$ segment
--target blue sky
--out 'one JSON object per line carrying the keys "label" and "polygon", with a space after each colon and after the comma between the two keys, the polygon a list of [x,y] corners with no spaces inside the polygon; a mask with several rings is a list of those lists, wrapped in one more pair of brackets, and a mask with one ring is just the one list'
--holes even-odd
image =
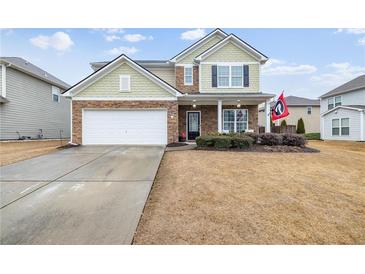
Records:
{"label": "blue sky", "polygon": [[[315,98],[335,87],[357,76],[365,73],[365,29],[231,29],[223,28],[225,32],[235,34],[271,58],[262,69],[261,92],[280,93],[283,89],[286,95],[295,95],[311,98]],[[208,33],[213,29],[126,29],[3,29],[1,33],[1,56],[18,56],[26,59],[70,84],[74,84],[92,72],[88,62],[110,60],[123,53],[134,59],[169,59],[204,35]]]}

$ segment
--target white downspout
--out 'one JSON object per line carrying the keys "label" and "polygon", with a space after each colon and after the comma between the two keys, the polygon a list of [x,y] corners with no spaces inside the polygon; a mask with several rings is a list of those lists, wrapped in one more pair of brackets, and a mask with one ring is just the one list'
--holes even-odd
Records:
{"label": "white downspout", "polygon": [[360,141],[365,141],[365,134],[364,130],[365,132],[364,125],[365,127],[364,123],[364,120],[365,112],[363,111],[361,111],[360,114]]}
{"label": "white downspout", "polygon": [[270,115],[270,100],[266,100],[265,103],[265,116],[266,120],[265,127],[265,132],[267,133],[271,132],[270,117],[271,113]]}
{"label": "white downspout", "polygon": [[5,64],[1,64],[2,76],[2,80],[1,95],[2,97],[6,98],[6,66]]}
{"label": "white downspout", "polygon": [[222,100],[218,100],[217,111],[218,118],[217,116],[218,124],[218,132],[221,133],[222,131]]}

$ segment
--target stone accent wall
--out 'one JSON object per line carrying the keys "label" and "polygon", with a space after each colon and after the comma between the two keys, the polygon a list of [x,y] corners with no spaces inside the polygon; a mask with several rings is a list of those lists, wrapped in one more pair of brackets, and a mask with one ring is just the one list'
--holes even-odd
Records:
{"label": "stone accent wall", "polygon": [[78,144],[82,144],[82,109],[86,108],[109,109],[117,109],[115,108],[127,109],[140,108],[138,109],[159,108],[167,108],[168,134],[168,143],[178,142],[178,105],[177,101],[72,101],[72,142]]}
{"label": "stone accent wall", "polygon": [[[210,132],[218,132],[218,126],[217,105],[197,105],[195,109],[190,105],[179,105],[179,135],[186,131],[186,111],[201,111],[201,135],[204,135]],[[258,132],[258,105],[242,105],[240,109],[248,109],[248,125],[249,129],[253,129]],[[237,109],[237,106],[233,105],[232,106],[228,105],[225,105],[221,108],[226,109]]]}
{"label": "stone accent wall", "polygon": [[175,67],[176,81],[176,88],[183,93],[199,93],[199,68],[198,66],[194,66],[193,69],[193,85],[184,85],[184,67],[182,66],[177,66]]}

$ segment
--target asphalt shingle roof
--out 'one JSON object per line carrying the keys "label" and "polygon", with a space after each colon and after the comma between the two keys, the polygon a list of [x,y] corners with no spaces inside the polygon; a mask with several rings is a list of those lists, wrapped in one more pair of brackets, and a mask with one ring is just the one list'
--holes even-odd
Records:
{"label": "asphalt shingle roof", "polygon": [[14,66],[15,69],[19,69],[27,73],[44,81],[52,84],[61,88],[66,89],[70,87],[71,86],[49,73],[26,60],[22,58],[18,57],[0,57],[0,61],[4,62],[9,63]]}
{"label": "asphalt shingle roof", "polygon": [[285,97],[286,102],[288,106],[320,106],[320,100],[316,99],[310,99],[301,97],[293,96],[289,96]]}
{"label": "asphalt shingle roof", "polygon": [[361,88],[365,88],[365,74],[364,74],[332,90],[326,93],[319,97],[322,98],[328,97],[330,96],[344,93],[356,90]]}

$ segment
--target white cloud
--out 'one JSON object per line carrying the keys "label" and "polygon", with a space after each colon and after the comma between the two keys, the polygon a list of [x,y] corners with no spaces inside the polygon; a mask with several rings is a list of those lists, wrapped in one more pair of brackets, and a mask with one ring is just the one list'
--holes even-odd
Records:
{"label": "white cloud", "polygon": [[120,55],[122,54],[131,55],[139,51],[138,49],[134,47],[130,47],[120,46],[121,47],[116,47],[106,51],[106,54],[111,55]]}
{"label": "white cloud", "polygon": [[358,40],[358,44],[364,46],[365,46],[365,35],[364,37]]}
{"label": "white cloud", "polygon": [[185,40],[195,40],[203,37],[207,34],[206,33],[205,29],[201,29],[199,28],[197,29],[188,31],[181,33],[180,38],[180,39]]}
{"label": "white cloud", "polygon": [[288,75],[296,75],[309,74],[313,73],[317,71],[317,69],[315,66],[311,65],[304,64],[302,65],[293,64],[289,64],[282,60],[276,59],[269,59],[266,64],[262,67],[262,71],[264,75],[281,75],[279,76]]}
{"label": "white cloud", "polygon": [[336,29],[338,30],[334,33],[339,33],[343,32],[351,34],[365,34],[365,28],[339,28],[341,29]]}
{"label": "white cloud", "polygon": [[58,51],[65,51],[69,49],[74,43],[71,38],[67,33],[63,32],[57,32],[50,36],[40,35],[39,35],[30,39],[30,41],[33,45],[42,49],[45,49],[52,48]]}
{"label": "white cloud", "polygon": [[353,66],[347,62],[341,63],[332,63],[326,66],[329,71],[325,73],[319,74],[321,75],[311,77],[311,80],[317,84],[330,87],[334,87],[340,85],[344,83],[365,73],[365,67],[357,66]]}
{"label": "white cloud", "polygon": [[106,41],[108,42],[112,42],[116,40],[120,40],[121,38],[119,36],[113,35],[106,35],[104,36]]}
{"label": "white cloud", "polygon": [[150,36],[147,37],[140,34],[125,34],[123,37],[123,39],[129,42],[138,42],[146,40],[153,40],[153,38],[154,37]]}

